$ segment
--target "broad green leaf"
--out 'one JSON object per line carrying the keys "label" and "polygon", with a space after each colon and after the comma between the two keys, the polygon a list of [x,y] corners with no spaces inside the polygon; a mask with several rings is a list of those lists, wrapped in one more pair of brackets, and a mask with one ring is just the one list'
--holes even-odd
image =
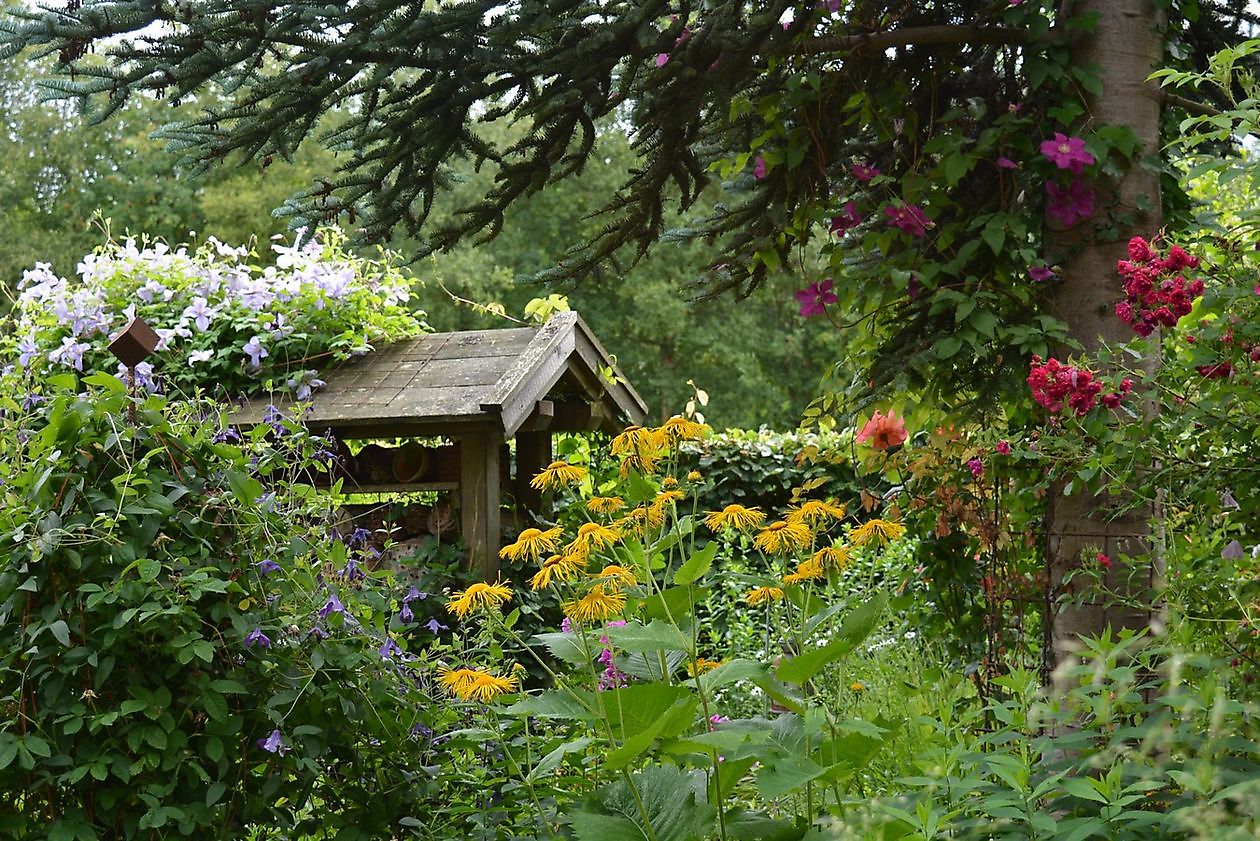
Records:
{"label": "broad green leaf", "polygon": [[659,841],[698,841],[713,834],[715,810],[703,800],[704,785],[703,776],[698,773],[690,774],[673,766],[651,766],[629,777],[630,781],[620,780],[591,795],[570,817],[577,841],[643,841],[649,837]]}
{"label": "broad green leaf", "polygon": [[585,750],[588,746],[595,743],[595,739],[588,737],[581,737],[563,743],[544,756],[528,773],[527,778],[531,781],[535,781],[559,766],[567,755]]}
{"label": "broad green leaf", "polygon": [[779,679],[790,683],[803,684],[825,666],[849,654],[870,635],[881,619],[887,600],[886,594],[880,593],[853,611],[843,622],[834,639],[826,645],[783,661],[778,668],[776,674]]}
{"label": "broad green leaf", "polygon": [[584,651],[576,633],[552,632],[536,635],[530,639],[530,643],[534,645],[543,644],[553,656],[569,664],[584,667],[589,664],[593,656]]}
{"label": "broad green leaf", "polygon": [[622,745],[605,756],[604,765],[611,769],[619,769],[627,765],[650,748],[657,738],[671,738],[686,729],[694,722],[699,704],[699,699],[692,694],[675,702],[664,714],[659,716],[646,727],[628,736]]}
{"label": "broad green leaf", "polygon": [[673,579],[675,585],[687,585],[694,582],[706,574],[712,566],[718,547],[717,541],[711,541],[697,551],[676,570]]}
{"label": "broad green leaf", "polygon": [[687,652],[691,650],[691,640],[687,637],[674,625],[655,619],[646,625],[633,620],[623,626],[606,628],[604,632],[614,646],[628,652],[642,652],[666,650]]}
{"label": "broad green leaf", "polygon": [[807,783],[820,777],[828,770],[807,757],[801,756],[791,756],[766,761],[756,775],[758,790],[764,798],[774,799],[792,793],[800,789]]}
{"label": "broad green leaf", "polygon": [[535,695],[528,696],[505,708],[505,712],[512,715],[575,720],[593,720],[595,716],[591,704],[590,693],[580,693],[585,697],[579,698],[570,690],[547,690]]}

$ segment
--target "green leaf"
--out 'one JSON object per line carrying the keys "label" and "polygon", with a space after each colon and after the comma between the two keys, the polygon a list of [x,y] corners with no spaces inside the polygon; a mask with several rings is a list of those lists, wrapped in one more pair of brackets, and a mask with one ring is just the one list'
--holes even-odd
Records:
{"label": "green leaf", "polygon": [[61,645],[68,647],[70,644],[69,629],[67,623],[63,620],[58,619],[47,627],[52,634]]}
{"label": "green leaf", "polygon": [[580,693],[583,698],[568,690],[546,690],[536,695],[528,696],[505,708],[505,712],[512,715],[575,720],[594,720],[594,699],[589,697],[590,693]]}
{"label": "green leaf", "polygon": [[222,781],[217,781],[210,785],[207,790],[205,797],[205,803],[207,807],[212,807],[219,801],[226,790],[226,786]]}
{"label": "green leaf", "polygon": [[692,694],[678,700],[664,714],[659,716],[646,727],[630,735],[620,747],[607,753],[604,759],[604,765],[610,769],[621,769],[641,755],[659,738],[666,739],[673,737],[689,727],[694,721],[700,700]]}
{"label": "green leaf", "polygon": [[552,632],[536,635],[529,640],[531,645],[544,645],[552,655],[561,660],[572,665],[585,667],[591,660],[593,656],[584,651],[576,633]]}
{"label": "green leaf", "polygon": [[886,594],[880,593],[857,608],[845,619],[833,640],[826,645],[783,661],[778,668],[776,674],[779,679],[790,683],[803,684],[826,665],[847,655],[866,639],[878,624],[886,605],[887,599]]}
{"label": "green leaf", "polygon": [[687,652],[691,650],[691,641],[674,625],[655,619],[645,625],[634,620],[621,627],[607,627],[604,632],[613,645],[627,652],[642,652],[664,650]]}
{"label": "green leaf", "polygon": [[718,545],[717,541],[711,541],[697,551],[674,572],[673,583],[677,585],[687,585],[693,583],[707,573],[711,567],[716,556]]}
{"label": "green leaf", "polygon": [[141,581],[148,583],[155,581],[161,571],[162,565],[160,561],[150,558],[142,558],[137,561],[137,571]]}
{"label": "green leaf", "polygon": [[756,776],[758,790],[763,797],[772,799],[784,796],[800,789],[807,783],[821,777],[828,770],[807,757],[801,756],[789,756],[766,762],[758,772]]}
{"label": "green leaf", "polygon": [[649,837],[659,841],[698,841],[713,833],[715,810],[703,800],[704,782],[700,773],[689,774],[673,766],[651,766],[631,776],[630,781],[620,780],[593,794],[570,816],[577,841],[643,841]]}
{"label": "green leaf", "polygon": [[535,781],[558,766],[567,755],[584,750],[590,745],[596,742],[595,738],[581,737],[563,743],[544,756],[527,775],[528,780]]}

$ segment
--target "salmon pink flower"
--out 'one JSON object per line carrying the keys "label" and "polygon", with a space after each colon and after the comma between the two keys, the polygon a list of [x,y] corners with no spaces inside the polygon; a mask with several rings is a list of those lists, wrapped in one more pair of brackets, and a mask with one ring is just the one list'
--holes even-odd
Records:
{"label": "salmon pink flower", "polygon": [[855,440],[859,444],[865,444],[869,442],[874,450],[883,451],[903,444],[908,438],[903,417],[897,417],[894,410],[890,410],[886,416],[877,410],[858,433]]}

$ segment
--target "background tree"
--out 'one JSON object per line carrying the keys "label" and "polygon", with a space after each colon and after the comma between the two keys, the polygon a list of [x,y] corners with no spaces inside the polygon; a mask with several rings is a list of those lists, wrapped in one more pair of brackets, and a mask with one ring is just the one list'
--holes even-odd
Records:
{"label": "background tree", "polygon": [[[838,302],[854,311],[874,351],[859,382],[881,395],[906,386],[955,407],[1020,392],[1029,356],[1109,338],[1097,312],[1118,242],[1159,229],[1161,200],[1153,178],[1133,173],[1158,162],[1159,92],[1143,82],[1166,52],[1193,62],[1230,40],[1249,15],[1242,0],[1082,2],[771,2],[763,5],[527,0],[506,6],[494,0],[439,5],[366,2],[347,8],[313,4],[172,6],[129,0],[56,10],[16,10],[0,36],[0,56],[33,47],[56,53],[71,74],[49,86],[54,95],[79,98],[104,119],[142,90],[181,100],[213,82],[224,99],[162,131],[198,171],[234,157],[290,157],[331,109],[347,116],[323,135],[327,147],[346,151],[337,176],[319,178],[286,206],[298,218],[360,224],[364,238],[383,238],[398,227],[430,250],[448,249],[469,234],[497,234],[511,205],[583,170],[595,152],[600,118],[621,119],[641,160],[606,204],[599,232],[539,275],[546,278],[601,276],[667,233],[669,195],[691,208],[715,174],[726,195],[674,236],[718,241],[721,254],[707,273],[712,288],[748,291],[797,258],[818,253],[807,279],[831,273],[841,280]],[[1110,535],[1094,499],[1053,506],[1048,524],[1052,580],[1078,559],[1072,536]],[[491,169],[492,187],[437,219],[434,202],[461,157]],[[1072,609],[1056,619],[1060,639],[1095,630],[1106,614]],[[519,140],[498,140],[485,130],[507,116],[527,126]],[[80,61],[99,42],[110,58],[104,65]],[[1134,523],[1123,537],[1136,541],[1142,529]]]}

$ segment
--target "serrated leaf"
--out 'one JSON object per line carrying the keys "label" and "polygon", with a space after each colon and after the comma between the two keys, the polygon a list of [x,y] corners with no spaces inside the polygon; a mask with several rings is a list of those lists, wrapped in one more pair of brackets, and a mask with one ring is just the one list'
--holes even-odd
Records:
{"label": "serrated leaf", "polygon": [[530,643],[534,645],[540,644],[546,647],[553,656],[569,664],[584,667],[589,664],[592,658],[583,648],[577,635],[573,633],[552,632],[543,634],[538,634],[530,639]]}
{"label": "serrated leaf", "polygon": [[[514,715],[524,715],[542,718],[550,718],[574,720],[594,720],[595,714],[590,704],[592,700],[588,697],[579,698],[574,692],[565,690],[547,690],[535,695],[527,696],[504,709],[506,713]],[[590,693],[581,693],[585,696]]]}

